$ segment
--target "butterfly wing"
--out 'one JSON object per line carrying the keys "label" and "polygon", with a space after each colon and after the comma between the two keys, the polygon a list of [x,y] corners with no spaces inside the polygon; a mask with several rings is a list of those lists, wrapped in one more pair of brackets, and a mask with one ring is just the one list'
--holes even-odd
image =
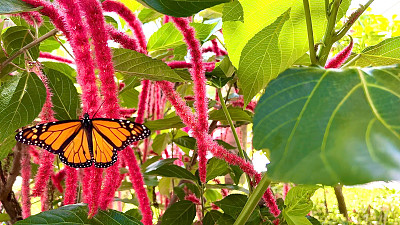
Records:
{"label": "butterfly wing", "polygon": [[81,121],[77,120],[71,120],[69,121],[63,121],[48,123],[41,124],[24,129],[20,129],[15,137],[16,140],[25,144],[34,145],[41,147],[52,153],[57,154],[69,143],[82,127]]}
{"label": "butterfly wing", "polygon": [[81,128],[74,137],[63,150],[59,152],[59,157],[62,162],[67,165],[76,168],[81,168],[90,167],[92,164],[92,157],[90,153],[90,150],[87,137],[88,133],[85,129]]}
{"label": "butterfly wing", "polygon": [[150,130],[142,124],[135,123],[128,120],[104,119],[93,119],[92,121],[93,129],[92,133],[93,145],[93,155],[95,162],[95,167],[107,167],[115,163],[117,156],[116,152],[125,149],[129,145],[134,142],[138,141],[147,137],[150,135]]}

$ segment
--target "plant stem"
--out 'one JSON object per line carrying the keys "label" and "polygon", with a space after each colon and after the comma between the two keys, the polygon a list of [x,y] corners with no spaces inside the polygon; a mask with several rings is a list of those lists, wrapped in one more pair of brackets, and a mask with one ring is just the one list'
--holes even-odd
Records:
{"label": "plant stem", "polygon": [[236,220],[234,224],[235,225],[241,225],[245,224],[257,205],[259,201],[267,189],[269,185],[271,182],[268,178],[266,174],[264,174],[264,175],[260,182],[257,186],[253,193],[250,196],[240,214]]}
{"label": "plant stem", "polygon": [[53,29],[44,35],[28,44],[20,49],[13,55],[2,63],[1,63],[0,67],[0,71],[7,65],[11,62],[17,57],[23,53],[27,50],[33,47],[43,41],[50,37],[55,35],[58,31],[57,29]]}
{"label": "plant stem", "polygon": [[365,5],[361,6],[360,7],[356,12],[359,11],[357,17],[357,18],[353,18],[352,20],[348,20],[343,26],[337,33],[333,40],[336,41],[340,40],[348,31],[360,15],[365,11],[374,0],[369,0]]}
{"label": "plant stem", "polygon": [[[250,161],[251,161],[247,156],[247,154],[244,154],[240,141],[236,132],[236,130],[231,117],[228,110],[222,95],[221,89],[219,88],[217,88],[217,90],[221,105],[227,119],[231,128],[232,133],[235,139],[236,144],[239,151],[239,156],[244,159]],[[252,191],[251,179],[249,175],[246,174],[247,181],[249,186],[249,193],[253,192]]]}
{"label": "plant stem", "polygon": [[328,22],[326,30],[323,39],[322,43],[323,43],[322,47],[319,50],[317,54],[319,65],[324,66],[327,60],[329,53],[334,42],[333,43],[332,39],[335,33],[335,30],[334,30],[336,22],[337,15],[341,1],[342,0],[333,0],[332,6],[329,8],[331,9],[328,14]]}
{"label": "plant stem", "polygon": [[310,59],[313,65],[317,65],[318,63],[314,46],[314,41],[312,23],[311,14],[308,0],[303,0],[303,4],[305,13],[305,17],[307,26],[308,39],[309,47]]}

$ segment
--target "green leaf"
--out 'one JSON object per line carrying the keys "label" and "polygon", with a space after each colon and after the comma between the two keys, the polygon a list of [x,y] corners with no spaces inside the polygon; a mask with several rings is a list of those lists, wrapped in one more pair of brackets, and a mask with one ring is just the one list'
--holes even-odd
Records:
{"label": "green leaf", "polygon": [[160,81],[165,80],[173,82],[179,82],[184,80],[177,74],[166,64],[160,60],[153,59],[141,53],[132,50],[126,49],[113,49],[113,60],[115,71],[119,72],[125,76],[135,76],[146,79],[151,80]]}
{"label": "green leaf", "polygon": [[219,225],[231,225],[235,223],[235,219],[231,216],[225,213],[221,215],[218,220],[216,224]]}
{"label": "green leaf", "polygon": [[294,225],[311,224],[311,222],[305,217],[311,210],[313,206],[313,203],[310,198],[312,197],[315,192],[319,187],[312,185],[300,185],[296,186],[289,191],[285,199],[285,207],[282,213],[285,219],[289,225]]}
{"label": "green leaf", "polygon": [[205,184],[205,187],[209,189],[224,189],[235,190],[243,192],[247,194],[249,193],[247,189],[244,188],[237,185],[227,184]]}
{"label": "green leaf", "polygon": [[10,221],[11,220],[10,216],[6,213],[1,213],[0,216],[0,221],[3,222]]}
{"label": "green leaf", "polygon": [[118,95],[121,101],[120,102],[121,106],[129,108],[137,108],[139,100],[139,92],[134,88],[124,88],[123,91],[124,89],[123,93],[122,90]]}
{"label": "green leaf", "polygon": [[55,118],[58,120],[72,120],[78,118],[77,111],[79,110],[80,106],[79,96],[75,87],[73,83],[69,77],[65,74],[59,71],[52,69],[44,68],[45,75],[47,76],[48,80],[49,87],[50,87],[53,94],[52,98],[53,108],[55,112]]}
{"label": "green leaf", "polygon": [[169,196],[171,191],[173,190],[172,179],[174,178],[166,177],[162,177],[159,182],[158,187],[159,191],[161,195]]}
{"label": "green leaf", "polygon": [[134,209],[127,210],[127,211],[123,213],[127,216],[128,216],[132,217],[138,220],[141,220],[142,218],[141,211],[140,213],[139,209],[135,208],[137,209],[134,208]]}
{"label": "green leaf", "polygon": [[[226,214],[233,217],[233,218],[237,218],[247,201],[247,197],[246,195],[236,194],[232,194],[227,196],[223,199],[217,202],[214,203],[221,208],[224,212]],[[251,221],[254,216],[253,214],[257,213],[257,209],[256,211],[255,209],[250,217],[249,221]]]}
{"label": "green leaf", "polygon": [[[228,107],[228,111],[233,121],[239,121],[252,122],[252,117],[248,114],[252,114],[251,113],[246,111],[241,108],[233,107]],[[217,110],[212,110],[209,115],[209,118],[210,120],[227,121],[224,111],[221,109]]]}
{"label": "green leaf", "polygon": [[156,170],[161,167],[165,165],[169,165],[173,164],[173,162],[178,158],[169,158],[167,159],[159,160],[153,163],[146,167],[145,171],[143,172],[148,173],[152,171]]}
{"label": "green leaf", "polygon": [[211,180],[218,176],[223,176],[227,174],[228,172],[228,164],[223,160],[222,160],[215,158],[211,158],[208,162],[206,169],[207,168],[206,182],[207,181]]}
{"label": "green leaf", "polygon": [[41,62],[41,63],[44,67],[44,68],[56,70],[61,72],[66,75],[70,78],[72,82],[76,82],[76,70],[74,69],[70,66],[68,64],[56,62],[47,61],[45,62]]}
{"label": "green leaf", "polygon": [[162,14],[158,12],[148,8],[145,8],[141,10],[138,16],[139,19],[143,24],[146,23],[153,21],[156,19],[161,18],[159,17],[163,16]]}
{"label": "green leaf", "polygon": [[161,225],[170,225],[174,224],[185,225],[190,225],[192,224],[196,214],[196,208],[195,204],[190,201],[186,200],[182,200],[182,201],[177,202],[172,205],[166,210],[161,219]]}
{"label": "green leaf", "polygon": [[12,151],[12,149],[16,144],[15,135],[14,133],[5,138],[0,141],[0,160],[2,160],[6,158]]}
{"label": "green leaf", "polygon": [[241,170],[239,166],[231,165],[230,164],[231,174],[230,172],[231,177],[235,184],[239,184],[240,179],[243,173],[243,171]]}
{"label": "green leaf", "polygon": [[253,144],[256,149],[269,149],[271,153],[271,162],[268,166],[268,174],[271,179],[286,182],[333,185],[339,183],[347,185],[360,184],[380,180],[394,180],[399,178],[400,168],[398,161],[400,154],[400,118],[397,113],[400,109],[400,69],[395,66],[358,69],[354,68],[342,70],[326,70],[319,68],[299,68],[289,69],[283,73],[267,87],[256,108],[253,129],[254,136]]}
{"label": "green leaf", "polygon": [[18,0],[2,0],[0,7],[0,15],[5,14],[15,14],[25,12],[34,11],[38,11],[41,7],[40,8],[36,8],[22,1]]}
{"label": "green leaf", "polygon": [[174,117],[163,119],[155,120],[151,121],[147,121],[143,124],[152,131],[168,129],[175,128],[179,128],[177,129],[187,126],[185,125],[184,125],[179,116],[174,116]]}
{"label": "green leaf", "polygon": [[167,145],[171,143],[171,137],[169,133],[163,133],[158,135],[157,135],[153,141],[152,146],[153,151],[158,154],[161,154],[162,151],[166,149]]}
{"label": "green leaf", "polygon": [[286,21],[289,19],[290,11],[286,11],[282,16],[278,17],[275,22],[263,29],[250,39],[243,49],[240,60],[238,73],[239,83],[244,96],[244,104],[247,105],[258,92],[262,89],[281,72],[280,65],[281,52],[278,43],[281,30]]}
{"label": "green leaf", "polygon": [[203,225],[215,225],[220,217],[221,217],[222,213],[216,210],[212,210],[208,212],[205,216],[203,220]]}
{"label": "green leaf", "polygon": [[104,16],[104,18],[106,22],[106,23],[110,24],[116,29],[118,29],[118,23],[113,17],[109,16]]}
{"label": "green leaf", "polygon": [[130,216],[112,209],[105,211],[100,210],[92,219],[88,219],[88,209],[86,204],[75,204],[71,205],[63,206],[56,209],[43,212],[29,217],[23,220],[17,222],[16,225],[23,224],[59,224],[57,225],[66,224],[78,224],[109,225],[128,224],[137,225],[141,225],[142,223],[136,219]]}
{"label": "green leaf", "polygon": [[233,146],[226,142],[222,140],[216,139],[218,140],[216,140],[218,144],[224,147],[225,149],[230,150],[237,149],[237,147]]}
{"label": "green leaf", "polygon": [[46,90],[41,80],[33,73],[24,73],[21,75],[15,75],[7,82],[0,87],[0,124],[3,124],[0,129],[0,140],[3,140],[13,134],[15,134],[15,130],[31,123],[38,115],[40,113],[46,97]]}
{"label": "green leaf", "polygon": [[[177,47],[185,44],[184,39],[183,41],[183,36],[179,30],[175,26],[173,23],[170,22],[165,24],[159,29],[154,33],[153,33],[148,42],[147,47],[148,51],[157,51],[169,49]],[[215,31],[215,29],[218,25],[218,23],[209,24],[201,23],[189,23],[195,30],[196,38],[202,41],[206,41]]]}
{"label": "green leaf", "polygon": [[207,201],[214,202],[218,200],[223,198],[221,192],[222,191],[218,191],[213,189],[206,189],[204,193],[204,197],[205,197]]}
{"label": "green leaf", "polygon": [[171,177],[185,179],[190,180],[197,181],[197,178],[192,173],[185,169],[176,165],[164,165],[160,167],[145,174],[151,175],[155,175],[165,177]]}
{"label": "green leaf", "polygon": [[[276,77],[280,71],[284,70],[294,63],[301,56],[308,51],[308,45],[307,30],[305,20],[303,2],[302,0],[273,1],[257,0],[241,0],[239,1],[243,8],[244,18],[244,23],[240,21],[224,21],[223,26],[223,30],[224,38],[229,55],[233,65],[241,71],[240,62],[246,45],[251,43],[256,44],[251,39],[257,34],[272,23],[290,8],[290,15],[288,20],[283,26],[279,36],[279,41],[269,47],[266,45],[254,49],[254,52],[247,48],[254,55],[248,55],[248,59],[257,60],[259,63],[258,69],[252,71],[253,76],[248,80],[239,80],[239,82],[250,82],[255,77],[255,73],[262,73],[257,71],[264,69],[267,65],[273,68],[268,70],[277,70],[276,74],[271,74],[272,77]],[[325,31],[326,23],[326,13],[324,1],[318,0],[309,0],[310,8],[313,14],[312,21],[315,40],[320,40]],[[276,55],[276,48],[280,53],[277,58],[271,57],[267,55]],[[246,93],[245,103],[247,103],[249,98],[254,97]],[[261,38],[270,39],[265,36],[258,35],[259,42]],[[278,48],[272,47],[274,45],[280,46]],[[265,76],[264,81],[270,79]],[[248,67],[243,62],[243,66]],[[268,58],[272,59],[271,63]],[[265,83],[261,84],[265,87]],[[255,67],[257,65],[251,64]],[[260,62],[264,58],[266,59]]]}
{"label": "green leaf", "polygon": [[398,37],[388,38],[381,42],[376,45],[370,46],[366,48],[361,52],[359,58],[351,65],[362,67],[373,66],[377,66],[390,65],[400,63],[400,36]]}
{"label": "green leaf", "polygon": [[[23,47],[33,41],[33,36],[32,38],[31,34],[34,35],[34,32],[27,28],[22,26],[12,26],[14,27],[9,27],[2,35],[2,40],[6,51],[9,56],[13,55]],[[34,60],[36,60],[39,56],[39,45],[36,45],[28,50],[29,53],[33,59]],[[24,65],[24,55],[22,54],[15,58],[12,62],[18,65]]]}
{"label": "green leaf", "polygon": [[192,137],[187,136],[183,136],[175,139],[172,141],[181,147],[183,147],[194,150],[196,147],[196,139]]}
{"label": "green leaf", "polygon": [[228,56],[226,56],[221,62],[217,62],[213,71],[205,74],[208,76],[210,76],[224,78],[231,77],[235,71],[235,69],[232,64]]}
{"label": "green leaf", "polygon": [[197,13],[201,10],[223,3],[231,1],[229,0],[201,0],[203,1],[195,0],[137,0],[146,6],[155,10],[163,14],[176,17],[187,17]]}
{"label": "green leaf", "polygon": [[144,162],[142,163],[141,167],[141,171],[144,172],[148,166],[160,160],[161,158],[162,160],[162,156],[154,156],[150,158],[149,158]]}
{"label": "green leaf", "polygon": [[243,8],[238,0],[234,0],[234,1],[224,4],[223,11],[222,20],[223,22],[228,21],[237,21],[244,22],[244,15]]}

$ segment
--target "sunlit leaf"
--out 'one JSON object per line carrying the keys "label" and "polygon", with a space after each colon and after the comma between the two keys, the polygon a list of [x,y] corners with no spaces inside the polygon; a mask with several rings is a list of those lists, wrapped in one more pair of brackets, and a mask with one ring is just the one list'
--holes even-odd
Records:
{"label": "sunlit leaf", "polygon": [[398,114],[400,110],[400,70],[397,66],[359,69],[354,68],[343,70],[326,70],[319,68],[299,68],[289,69],[283,73],[267,87],[256,108],[253,129],[254,135],[253,144],[256,149],[268,148],[271,153],[271,162],[268,166],[268,175],[271,179],[281,181],[308,184],[324,184],[331,185],[339,183],[350,185],[380,180],[396,180],[400,178],[400,118]]}

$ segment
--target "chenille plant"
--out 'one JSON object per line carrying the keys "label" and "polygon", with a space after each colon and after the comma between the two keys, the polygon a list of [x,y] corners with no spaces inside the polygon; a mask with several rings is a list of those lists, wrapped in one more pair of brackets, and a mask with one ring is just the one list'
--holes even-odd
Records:
{"label": "chenille plant", "polygon": [[[351,28],[374,0],[367,1],[357,9],[348,10],[351,0],[300,0],[280,1],[246,0],[184,1],[162,0],[147,1],[107,0],[3,0],[7,4],[0,4],[0,94],[0,159],[0,208],[10,223],[23,224],[53,223],[96,224],[180,224],[184,225],[245,224],[303,225],[320,223],[310,214],[313,205],[310,198],[321,185],[335,186],[361,184],[373,181],[399,179],[400,167],[397,155],[400,151],[400,85],[399,68],[390,64],[399,63],[398,47],[400,39],[393,37],[366,48],[359,53],[351,52],[360,39],[352,36]],[[16,129],[39,124],[86,118],[106,118],[143,124],[152,131],[151,137],[129,144],[124,150],[110,149],[119,156],[107,168],[87,167],[63,164],[53,152],[34,146],[20,143],[22,134],[14,139]],[[255,169],[253,159],[264,154],[263,173]],[[111,135],[120,136],[110,131],[101,135],[105,142],[112,142]],[[67,138],[56,153],[60,154],[74,138]],[[371,62],[372,67],[352,67],[362,62]],[[22,176],[21,187],[13,186],[17,176]],[[348,42],[340,52],[331,49]],[[97,142],[91,136],[87,142]]]}

